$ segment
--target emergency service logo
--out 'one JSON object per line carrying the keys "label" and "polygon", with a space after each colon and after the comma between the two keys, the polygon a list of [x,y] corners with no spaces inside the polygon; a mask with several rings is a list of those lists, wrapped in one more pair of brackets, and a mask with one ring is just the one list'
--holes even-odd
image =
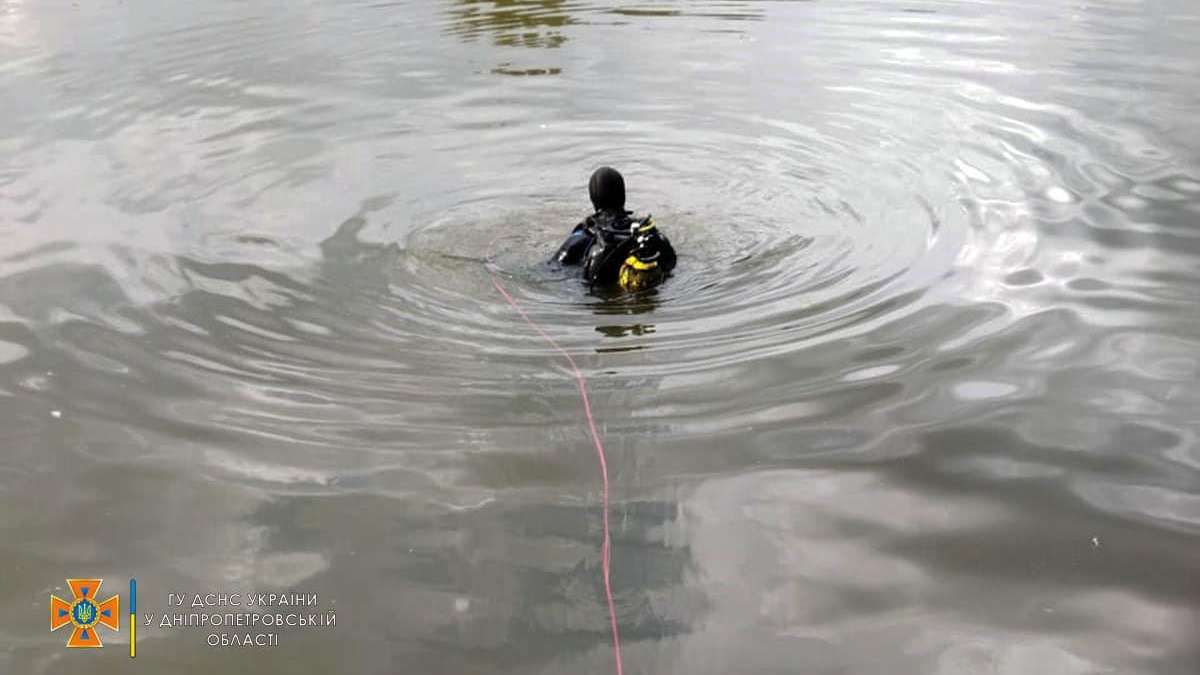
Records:
{"label": "emergency service logo", "polygon": [[102,601],[97,600],[102,579],[67,579],[73,598],[70,603],[52,594],[50,600],[50,632],[56,631],[68,625],[72,625],[73,629],[65,646],[73,648],[98,648],[103,646],[97,630],[100,626],[119,632],[119,595],[114,595]]}

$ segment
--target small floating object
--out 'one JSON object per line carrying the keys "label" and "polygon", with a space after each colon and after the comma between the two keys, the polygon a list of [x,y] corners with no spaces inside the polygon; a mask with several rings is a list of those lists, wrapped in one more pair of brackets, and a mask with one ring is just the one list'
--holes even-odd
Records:
{"label": "small floating object", "polygon": [[59,410],[52,410],[50,413],[52,417],[58,419],[62,417],[62,412]]}

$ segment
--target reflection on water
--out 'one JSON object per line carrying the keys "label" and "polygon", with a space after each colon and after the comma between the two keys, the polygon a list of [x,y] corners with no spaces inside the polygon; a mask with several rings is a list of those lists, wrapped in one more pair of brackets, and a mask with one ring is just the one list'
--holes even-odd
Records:
{"label": "reflection on water", "polygon": [[514,68],[509,62],[491,70],[493,74],[520,76],[555,75],[560,73],[561,69],[556,67],[544,68],[526,68],[520,69]]}
{"label": "reflection on water", "polygon": [[[553,353],[494,290],[484,262],[586,373],[612,476],[613,581],[628,673],[1191,673],[1200,669],[1200,544],[1198,244],[1200,17],[1193,2],[1104,1],[1068,8],[1024,2],[688,2],[645,6],[556,2],[282,2],[159,4],[132,0],[117,4],[0,2],[0,238],[0,616],[0,673],[58,673],[76,666],[44,621],[45,598],[69,576],[139,577],[144,611],[161,611],[167,592],[305,591],[337,604],[336,630],[283,634],[277,650],[208,649],[203,633],[142,627],[137,665],[148,672],[535,673],[612,672],[600,570],[598,473],[573,382]],[[654,213],[681,256],[664,285],[639,295],[590,294],[572,273],[543,263],[588,208],[586,178],[601,163],[625,172],[631,208]],[[124,673],[123,632],[105,639],[117,652],[88,662],[95,673]]]}
{"label": "reflection on water", "polygon": [[576,19],[567,12],[572,8],[567,0],[455,0],[447,12],[450,23],[448,29],[450,33],[466,40],[475,40],[485,34],[490,34],[496,45],[510,47],[559,48],[567,39],[562,31],[563,27],[576,23]]}

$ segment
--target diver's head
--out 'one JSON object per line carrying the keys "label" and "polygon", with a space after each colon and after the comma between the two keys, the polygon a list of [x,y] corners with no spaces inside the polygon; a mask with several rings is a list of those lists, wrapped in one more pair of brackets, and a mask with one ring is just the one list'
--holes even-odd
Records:
{"label": "diver's head", "polygon": [[592,175],[589,181],[589,193],[590,199],[596,211],[611,210],[623,210],[625,202],[625,187],[623,178],[619,172],[610,167],[605,166],[596,170]]}

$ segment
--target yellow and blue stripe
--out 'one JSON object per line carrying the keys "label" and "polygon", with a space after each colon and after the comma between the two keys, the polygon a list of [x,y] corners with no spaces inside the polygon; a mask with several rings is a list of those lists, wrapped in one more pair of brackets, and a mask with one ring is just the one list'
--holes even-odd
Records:
{"label": "yellow and blue stripe", "polygon": [[129,654],[130,658],[136,658],[136,631],[137,621],[136,614],[137,584],[136,579],[131,578],[129,582],[130,640]]}

